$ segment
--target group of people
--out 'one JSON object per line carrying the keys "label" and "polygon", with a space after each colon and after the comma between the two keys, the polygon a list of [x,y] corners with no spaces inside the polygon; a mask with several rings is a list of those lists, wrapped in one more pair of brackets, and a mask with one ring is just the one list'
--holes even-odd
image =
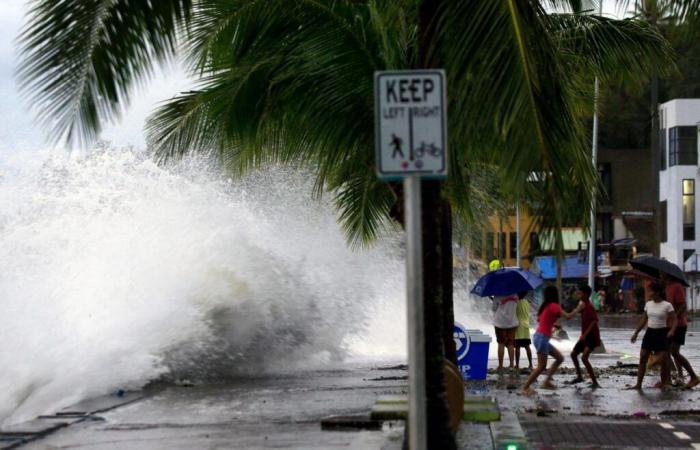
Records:
{"label": "group of people", "polygon": [[[582,283],[576,292],[578,303],[574,310],[567,312],[560,305],[559,292],[555,286],[548,286],[544,289],[543,300],[537,312],[538,324],[536,331],[530,340],[530,306],[526,292],[494,299],[494,323],[498,348],[498,370],[502,372],[505,352],[507,350],[511,368],[519,370],[520,350],[524,349],[528,359],[530,374],[523,387],[523,394],[530,395],[534,393],[532,386],[540,375],[547,369],[546,377],[540,387],[547,389],[555,389],[552,378],[564,359],[560,351],[550,342],[557,321],[561,318],[568,320],[581,314],[581,334],[571,354],[577,377],[567,383],[572,384],[583,382],[583,375],[579,361],[579,355],[591,381],[590,388],[598,388],[599,384],[589,358],[591,353],[602,344],[596,311],[591,301],[592,288]],[[685,299],[685,291],[681,284],[672,278],[662,274],[660,282],[651,282],[651,295],[645,306],[642,318],[630,341],[634,343],[642,329],[647,328],[642,340],[637,380],[636,384],[628,386],[629,389],[641,389],[650,356],[654,354],[661,367],[661,380],[653,387],[666,388],[671,387],[671,365],[675,366],[679,382],[683,382],[683,369],[691,377],[684,387],[693,388],[700,380],[688,361],[680,352],[680,347],[685,344],[688,320]],[[537,366],[533,368],[531,345],[535,347],[537,358]],[[547,368],[547,360],[550,355],[555,361]]]}

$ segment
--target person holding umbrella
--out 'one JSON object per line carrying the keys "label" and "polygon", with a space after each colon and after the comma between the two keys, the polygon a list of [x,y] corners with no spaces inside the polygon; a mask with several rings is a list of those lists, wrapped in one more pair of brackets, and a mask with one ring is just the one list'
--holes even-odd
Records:
{"label": "person holding umbrella", "polygon": [[669,351],[675,363],[679,375],[682,379],[682,368],[686,369],[691,378],[685,387],[691,388],[699,384],[700,380],[690,364],[684,356],[680,354],[680,348],[685,342],[685,336],[687,329],[687,309],[685,299],[685,288],[689,285],[682,270],[676,265],[667,260],[652,256],[641,256],[629,261],[634,269],[661,280],[664,289],[665,299],[673,306],[675,319],[678,327],[670,338]]}
{"label": "person holding umbrella", "polygon": [[503,370],[504,349],[507,348],[509,360],[509,368],[514,369],[514,348],[515,336],[518,326],[518,321],[516,313],[518,298],[516,295],[503,296],[495,297],[493,301],[495,310],[493,320],[498,348],[498,366],[497,371],[499,372]]}
{"label": "person holding umbrella", "polygon": [[498,344],[499,370],[503,370],[503,360],[505,348],[508,348],[510,367],[514,367],[513,363],[514,341],[518,323],[516,312],[518,297],[516,293],[529,291],[536,288],[542,283],[542,279],[528,271],[517,268],[506,268],[495,270],[487,273],[478,280],[471,292],[482,297],[493,296],[495,309],[494,324]]}
{"label": "person holding umbrella", "polygon": [[660,277],[665,293],[665,298],[674,308],[678,323],[674,334],[670,340],[669,350],[676,367],[679,379],[683,382],[683,368],[687,371],[691,378],[686,385],[686,388],[690,389],[696,386],[700,380],[689,362],[680,352],[680,347],[685,344],[685,340],[688,322],[687,317],[687,309],[685,297],[685,290],[680,282],[667,274],[662,272]]}

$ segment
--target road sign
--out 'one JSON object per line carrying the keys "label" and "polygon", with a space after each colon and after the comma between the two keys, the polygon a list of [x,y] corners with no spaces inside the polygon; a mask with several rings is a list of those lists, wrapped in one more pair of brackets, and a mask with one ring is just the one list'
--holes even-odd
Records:
{"label": "road sign", "polygon": [[376,152],[378,176],[382,179],[399,179],[409,175],[417,175],[423,178],[445,178],[447,174],[447,151],[445,74],[443,70],[414,70],[409,71],[375,71],[375,118]]}

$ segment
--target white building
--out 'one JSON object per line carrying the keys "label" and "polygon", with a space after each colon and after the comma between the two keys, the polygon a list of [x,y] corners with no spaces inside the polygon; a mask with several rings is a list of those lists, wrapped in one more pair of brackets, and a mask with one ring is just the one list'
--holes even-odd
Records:
{"label": "white building", "polygon": [[700,178],[698,162],[698,125],[700,121],[700,99],[676,99],[659,105],[659,145],[660,167],[659,194],[661,222],[661,233],[660,256],[682,267],[696,252],[700,253],[700,239],[696,225],[700,219],[700,210],[696,206],[696,188],[700,188]]}

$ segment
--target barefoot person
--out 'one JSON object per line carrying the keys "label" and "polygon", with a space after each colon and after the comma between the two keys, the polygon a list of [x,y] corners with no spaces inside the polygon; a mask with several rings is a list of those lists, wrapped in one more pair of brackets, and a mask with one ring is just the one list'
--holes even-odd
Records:
{"label": "barefoot person", "polygon": [[527,292],[521,292],[517,294],[519,299],[516,308],[516,314],[518,321],[518,326],[515,337],[515,365],[516,369],[519,368],[520,356],[520,352],[521,348],[524,348],[528,359],[528,368],[531,372],[533,368],[532,355],[530,347],[531,344],[529,324],[530,303],[526,298]]}
{"label": "barefoot person", "polygon": [[[661,364],[661,381],[657,386],[663,389],[670,386],[670,380],[669,359],[667,355],[670,340],[676,331],[677,321],[673,306],[669,302],[662,300],[662,289],[659,283],[651,283],[651,301],[646,303],[645,310],[640,323],[631,338],[631,343],[635,342],[640,331],[648,325],[642,341],[640,353],[640,360],[638,369],[637,382],[634,386],[627,386],[631,389],[642,389],[642,384],[646,371],[649,357],[652,352],[657,356]],[[671,324],[670,329],[667,323]]]}
{"label": "barefoot person", "polygon": [[533,337],[533,343],[537,352],[538,361],[536,369],[531,373],[523,387],[523,393],[530,396],[534,391],[531,386],[545,369],[548,355],[551,355],[555,360],[548,370],[545,381],[542,383],[542,387],[548,389],[554,389],[555,387],[552,383],[552,376],[563,361],[561,353],[549,342],[552,335],[554,324],[561,315],[568,320],[572,318],[574,314],[563,311],[559,303],[558,289],[554,286],[547,286],[544,291],[544,296],[543,301],[538,311],[538,327]]}
{"label": "barefoot person", "polygon": [[598,322],[598,317],[590,298],[592,290],[588,285],[582,284],[577,291],[577,296],[580,301],[573,314],[581,313],[581,334],[571,354],[572,359],[576,370],[577,377],[569,383],[574,384],[583,382],[582,372],[579,363],[578,358],[579,354],[591,380],[591,387],[595,388],[599,387],[593,368],[589,360],[590,353],[601,344]]}
{"label": "barefoot person", "polygon": [[493,321],[498,347],[498,372],[503,370],[504,349],[507,348],[510,368],[514,368],[514,343],[516,331],[518,324],[516,313],[518,298],[516,295],[501,297],[494,298],[495,310]]}
{"label": "barefoot person", "polygon": [[662,273],[661,278],[662,285],[665,287],[665,298],[674,308],[678,323],[675,333],[670,341],[670,346],[669,350],[675,364],[680,382],[683,383],[683,368],[689,373],[690,379],[686,385],[686,388],[694,388],[700,381],[700,380],[687,359],[680,353],[680,347],[685,344],[685,340],[688,322],[687,317],[687,309],[685,297],[685,290],[680,282]]}

